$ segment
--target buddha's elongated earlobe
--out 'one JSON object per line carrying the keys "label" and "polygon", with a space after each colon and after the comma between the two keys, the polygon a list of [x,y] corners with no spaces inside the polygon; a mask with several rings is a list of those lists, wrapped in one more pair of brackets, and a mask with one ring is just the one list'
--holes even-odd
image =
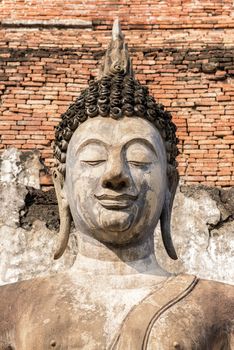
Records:
{"label": "buddha's elongated earlobe", "polygon": [[54,259],[59,259],[63,254],[67,246],[68,241],[70,232],[71,220],[71,215],[69,206],[66,199],[64,197],[63,184],[64,186],[64,178],[62,174],[55,168],[52,172],[52,176],[56,194],[58,203],[59,210],[60,224],[59,236],[57,247],[54,255]]}
{"label": "buddha's elongated earlobe", "polygon": [[172,207],[177,186],[178,185],[179,177],[177,170],[174,168],[170,167],[170,171],[168,175],[168,188],[165,196],[165,200],[160,219],[160,223],[163,243],[169,257],[175,260],[179,259],[178,258],[172,241],[171,234],[171,217]]}

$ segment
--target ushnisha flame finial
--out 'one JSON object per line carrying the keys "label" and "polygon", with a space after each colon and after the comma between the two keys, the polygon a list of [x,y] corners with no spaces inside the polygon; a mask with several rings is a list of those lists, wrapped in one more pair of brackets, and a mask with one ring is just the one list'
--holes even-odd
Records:
{"label": "ushnisha flame finial", "polygon": [[121,38],[119,39],[124,40],[124,34],[122,33],[121,26],[120,22],[118,18],[117,17],[114,21],[112,29],[112,40],[115,40]]}
{"label": "ushnisha flame finial", "polygon": [[118,73],[122,73],[123,75],[127,75],[131,76],[135,75],[133,73],[131,60],[129,54],[127,45],[124,41],[124,35],[121,30],[121,26],[118,18],[114,20],[112,31],[112,38],[110,43],[106,51],[106,53],[100,65],[100,68],[98,78],[99,79],[106,75],[113,75]]}

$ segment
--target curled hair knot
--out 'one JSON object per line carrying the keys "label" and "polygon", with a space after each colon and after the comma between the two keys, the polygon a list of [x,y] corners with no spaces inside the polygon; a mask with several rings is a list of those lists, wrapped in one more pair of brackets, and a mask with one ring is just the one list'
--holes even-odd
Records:
{"label": "curled hair knot", "polygon": [[125,116],[130,117],[136,116],[147,120],[153,124],[159,131],[166,144],[167,159],[169,164],[174,167],[178,165],[175,159],[178,154],[177,144],[178,140],[175,134],[176,130],[176,126],[171,120],[172,118],[170,112],[164,110],[164,106],[155,102],[154,97],[149,95],[148,88],[143,86],[131,76],[126,75],[118,64],[113,66],[115,73],[104,76],[98,81],[91,80],[87,89],[83,90],[78,98],[71,104],[66,112],[61,115],[61,120],[59,124],[55,129],[55,138],[54,155],[58,160],[59,164],[58,168],[61,173],[65,174],[65,169],[66,153],[69,142],[74,132],[79,126],[82,123],[89,118],[93,118],[99,115],[103,117],[110,117],[114,119],[119,119]]}

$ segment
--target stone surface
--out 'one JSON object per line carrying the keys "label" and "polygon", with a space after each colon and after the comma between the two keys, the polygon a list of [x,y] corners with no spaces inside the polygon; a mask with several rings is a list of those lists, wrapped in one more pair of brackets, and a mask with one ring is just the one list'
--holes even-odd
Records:
{"label": "stone surface", "polygon": [[5,19],[1,21],[2,26],[19,27],[56,27],[61,28],[65,27],[86,28],[91,28],[92,26],[92,21],[77,19],[62,19],[56,18],[58,19],[40,20],[32,20],[28,19],[28,20],[23,19],[19,20],[13,20]]}
{"label": "stone surface", "polygon": [[[2,156],[0,164],[0,263],[0,284],[9,283],[47,273],[51,273],[72,265],[75,256],[68,247],[68,250],[61,260],[56,262],[52,259],[56,243],[57,234],[55,224],[52,231],[47,228],[52,226],[46,220],[47,217],[53,220],[53,210],[51,210],[51,203],[47,201],[42,205],[37,207],[37,213],[32,220],[27,219],[27,224],[23,223],[27,210],[27,202],[29,197],[32,202],[34,196],[29,194],[35,191],[39,191],[39,177],[40,171],[43,167],[39,159],[39,154],[37,151],[24,153],[12,148],[5,151]],[[76,239],[72,234],[71,237],[72,251],[76,246]],[[39,192],[41,197],[43,197],[43,192]]]}
{"label": "stone surface", "polygon": [[[159,226],[156,230],[156,254],[160,263],[169,271],[177,273],[184,272],[197,275],[202,278],[225,281],[234,285],[234,220],[233,211],[227,209],[232,209],[220,201],[223,197],[223,192],[216,189],[211,189],[199,186],[181,186],[176,195],[172,215],[172,227],[173,239],[181,261],[172,262],[166,255],[160,239],[160,231]],[[225,190],[226,197],[233,192],[233,189]],[[216,191],[216,196],[213,195]]]}
{"label": "stone surface", "polygon": [[20,185],[29,186],[36,188],[40,188],[39,173],[42,168],[42,165],[39,158],[39,153],[37,150],[25,152],[23,153],[14,148],[9,148],[5,150],[1,157],[0,164],[1,168],[0,177],[0,181],[3,183],[20,184]]}
{"label": "stone surface", "polygon": [[[77,256],[71,268],[64,272],[42,278],[35,278],[13,284],[8,284],[0,287],[0,343],[2,348],[33,349],[43,350],[51,347],[88,350],[105,349],[121,350],[130,349],[163,349],[176,348],[193,349],[212,348],[223,349],[232,348],[234,339],[233,319],[234,311],[233,286],[213,281],[201,280],[190,274],[180,274],[176,278],[159,264],[154,250],[154,231],[159,221],[165,250],[174,261],[177,257],[171,238],[170,221],[173,201],[178,183],[178,175],[173,158],[178,153],[168,140],[175,139],[175,127],[169,123],[169,115],[159,118],[156,112],[156,107],[150,98],[147,103],[142,101],[143,88],[133,89],[127,72],[123,81],[124,67],[119,51],[125,46],[120,34],[118,40],[107,48],[107,55],[114,59],[109,70],[113,76],[110,88],[111,107],[103,113],[103,109],[93,109],[91,102],[98,97],[98,103],[104,103],[96,94],[86,93],[85,100],[77,110],[77,120],[86,119],[76,130],[77,122],[68,127],[72,112],[62,116],[64,121],[56,130],[56,136],[61,128],[66,142],[56,137],[56,145],[61,141],[61,150],[55,149],[55,154],[62,164],[52,171],[59,212],[60,226],[54,258],[60,258],[66,250],[71,230],[71,213],[74,221],[78,245]],[[213,202],[208,209],[208,219],[206,213],[210,198],[204,194],[202,200],[198,196],[196,205],[186,198],[185,205],[190,214],[195,206],[201,223],[207,224],[216,236],[221,217],[226,216],[225,221],[231,219],[227,212],[219,213]],[[134,92],[135,107],[129,116],[127,110],[121,115],[117,98],[123,89]],[[191,232],[196,220],[192,221],[193,225],[185,224],[185,212],[182,212],[179,225],[190,237],[186,246],[193,242]],[[43,260],[43,235],[45,227],[38,229],[36,220],[30,230],[39,233],[42,248],[38,250],[38,266]],[[24,242],[22,232],[18,232],[19,240],[12,243],[8,251],[13,247],[19,252]],[[202,246],[204,239],[200,224],[194,235]],[[16,185],[21,172],[10,181],[12,186]],[[11,259],[14,267],[18,267],[18,260]],[[9,164],[6,171],[9,179],[11,173]],[[50,246],[50,239],[45,239],[46,247]],[[13,159],[10,164],[19,166]],[[102,89],[106,90],[106,80]],[[142,112],[146,106],[147,114]],[[7,219],[3,226],[9,225]],[[26,258],[26,267],[30,263]]]}
{"label": "stone surface", "polygon": [[[59,221],[56,197],[53,189],[46,192],[38,189],[39,177],[39,170],[42,166],[39,161],[38,154],[31,152],[24,155],[15,149],[9,149],[2,155],[1,168],[0,197],[1,197],[0,224],[0,285],[37,276],[54,273],[71,267],[74,261],[78,250],[77,241],[73,224],[69,241],[69,245],[61,259],[54,261],[53,257],[58,231]],[[184,272],[196,274],[200,277],[234,283],[234,249],[233,192],[234,188],[226,189],[208,188],[204,186],[180,186],[175,197],[172,219],[172,230],[173,240],[180,259],[176,262],[169,259],[162,244],[159,226],[156,231],[155,240],[156,251],[159,263],[172,273]],[[29,178],[26,174],[31,174]]]}
{"label": "stone surface", "polygon": [[19,213],[24,205],[24,198],[27,192],[26,186],[30,186],[38,189],[40,187],[39,182],[39,172],[42,167],[42,165],[39,160],[39,154],[36,152],[29,152],[24,154],[13,148],[6,150],[2,155],[0,165],[1,170],[0,173],[0,201],[1,205],[0,218],[0,224],[7,224],[8,226],[15,227],[19,224]]}
{"label": "stone surface", "polygon": [[1,82],[0,86],[1,104],[0,147],[4,148],[14,145],[21,149],[40,149],[48,167],[53,164],[51,143],[54,138],[54,126],[59,122],[59,117],[77,97],[91,75],[96,77],[98,60],[103,55],[109,35],[109,31],[114,18],[120,18],[127,37],[137,79],[148,86],[157,101],[164,104],[171,113],[177,126],[177,134],[180,139],[179,172],[187,184],[195,184],[199,182],[208,186],[234,186],[233,124],[234,104],[234,51],[233,47],[234,25],[233,2],[229,0],[219,0],[195,1],[189,0],[173,1],[149,0],[145,2],[120,0],[116,1],[96,0],[85,0],[85,7],[82,1],[60,0],[42,1],[0,0],[1,42],[0,52],[1,60]]}

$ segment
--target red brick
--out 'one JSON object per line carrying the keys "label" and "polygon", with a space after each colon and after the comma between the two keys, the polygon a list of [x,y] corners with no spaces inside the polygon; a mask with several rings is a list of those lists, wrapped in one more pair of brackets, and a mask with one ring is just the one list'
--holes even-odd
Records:
{"label": "red brick", "polygon": [[16,138],[16,135],[11,135],[5,134],[1,136],[2,140],[12,140]]}
{"label": "red brick", "polygon": [[49,185],[53,185],[53,183],[52,179],[50,175],[40,175],[40,183],[41,185],[45,185],[47,186]]}
{"label": "red brick", "polygon": [[217,100],[218,102],[229,101],[231,100],[231,97],[227,95],[219,95],[221,96],[217,96]]}
{"label": "red brick", "polygon": [[[137,72],[136,76],[142,83],[146,83],[158,101],[165,104],[178,128],[178,135],[181,139],[179,147],[182,154],[178,157],[180,172],[188,184],[199,182],[210,185],[227,186],[233,183],[234,179],[225,180],[209,179],[210,173],[228,177],[227,171],[233,174],[232,165],[234,161],[233,129],[234,125],[234,86],[231,75],[233,70],[225,67],[213,74],[205,74],[196,64],[208,64],[213,57],[211,47],[220,47],[224,54],[228,51],[231,44],[231,17],[232,5],[231,1],[201,2],[191,4],[185,0],[172,2],[167,7],[163,2],[150,0],[142,3],[119,0],[118,4],[101,0],[93,7],[93,0],[87,0],[84,8],[80,2],[74,2],[71,10],[69,0],[56,0],[52,3],[44,2],[42,7],[35,3],[33,7],[26,2],[5,0],[1,7],[0,18],[16,19],[34,19],[74,19],[99,20],[100,24],[95,27],[95,31],[83,29],[48,29],[30,31],[26,28],[1,29],[3,39],[0,43],[4,49],[18,50],[32,48],[38,55],[27,53],[27,60],[10,61],[11,51],[2,54],[5,63],[2,68],[8,80],[1,83],[0,91],[3,95],[0,113],[1,134],[7,136],[16,134],[17,140],[2,139],[0,147],[14,144],[6,141],[24,141],[21,137],[30,137],[30,143],[16,143],[15,146],[25,149],[40,148],[47,165],[53,165],[52,151],[50,144],[53,139],[54,127],[60,119],[59,115],[65,111],[71,102],[75,100],[80,91],[86,87],[90,74],[97,75],[97,58],[94,54],[103,51],[108,43],[113,15],[120,15],[129,45],[132,52],[134,66]],[[49,53],[50,57],[40,57],[40,48]],[[212,35],[214,28],[223,28],[217,36]],[[69,54],[71,47],[75,53]],[[155,52],[150,52],[150,48],[155,48]],[[230,162],[230,166],[221,165]],[[201,58],[205,51],[206,58]],[[127,30],[130,26],[135,29]],[[185,59],[179,60],[183,55]],[[63,55],[59,54],[64,49]]]}

